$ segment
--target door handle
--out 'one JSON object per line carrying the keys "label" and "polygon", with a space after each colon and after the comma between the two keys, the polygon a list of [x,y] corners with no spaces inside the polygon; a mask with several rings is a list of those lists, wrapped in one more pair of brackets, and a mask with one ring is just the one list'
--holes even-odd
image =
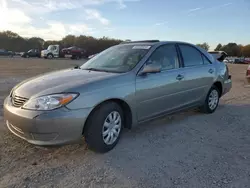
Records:
{"label": "door handle", "polygon": [[208,73],[209,72],[211,74],[215,71],[213,69],[209,69]]}
{"label": "door handle", "polygon": [[184,76],[179,74],[176,78],[177,80],[181,80],[185,77]]}

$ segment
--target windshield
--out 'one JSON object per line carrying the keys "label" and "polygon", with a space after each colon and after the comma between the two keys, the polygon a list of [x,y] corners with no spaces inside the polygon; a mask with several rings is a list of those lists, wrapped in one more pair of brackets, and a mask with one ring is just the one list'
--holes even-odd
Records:
{"label": "windshield", "polygon": [[29,50],[28,53],[32,52],[32,50]]}
{"label": "windshield", "polygon": [[49,45],[47,50],[51,51],[55,50],[56,47],[53,45]]}
{"label": "windshield", "polygon": [[141,45],[120,45],[112,47],[111,47],[95,56],[91,59],[81,66],[81,69],[91,70],[98,71],[102,71],[113,72],[122,73],[127,72],[133,69],[149,50],[151,46]]}

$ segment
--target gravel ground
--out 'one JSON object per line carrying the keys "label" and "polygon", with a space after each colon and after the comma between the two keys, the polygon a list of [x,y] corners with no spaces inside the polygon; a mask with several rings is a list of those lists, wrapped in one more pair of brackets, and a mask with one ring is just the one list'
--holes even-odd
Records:
{"label": "gravel ground", "polygon": [[[9,133],[5,125],[0,110],[0,187],[94,187],[165,187],[182,188],[189,187],[194,188],[233,187],[237,188],[250,187],[250,128],[249,124],[250,120],[249,112],[250,106],[250,87],[246,87],[244,81],[246,65],[229,65],[233,80],[233,87],[230,93],[223,97],[216,112],[210,115],[205,115],[193,110],[180,113],[140,125],[131,130],[125,130],[119,143],[111,152],[104,154],[98,154],[88,150],[83,140],[75,144],[58,147],[38,147],[27,143]],[[1,58],[0,63],[0,103],[1,107],[4,98],[15,84],[28,77],[52,70],[64,68],[83,63],[83,61],[30,59],[9,59]]]}

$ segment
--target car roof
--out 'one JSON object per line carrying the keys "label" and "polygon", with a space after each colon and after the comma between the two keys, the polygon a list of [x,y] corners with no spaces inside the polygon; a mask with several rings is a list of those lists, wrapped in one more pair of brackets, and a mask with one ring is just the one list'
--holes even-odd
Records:
{"label": "car roof", "polygon": [[142,41],[126,41],[119,44],[120,45],[141,45],[145,46],[143,45],[150,46],[156,46],[156,45],[158,46],[166,44],[186,44],[194,47],[204,54],[211,62],[214,62],[215,58],[204,49],[191,43],[180,41],[167,41],[151,40],[144,40]]}
{"label": "car roof", "polygon": [[151,40],[143,40],[141,41],[126,41],[119,43],[122,45],[126,44],[141,45],[158,45],[172,43],[182,44],[186,44],[194,46],[196,45],[187,42],[179,41],[167,41]]}

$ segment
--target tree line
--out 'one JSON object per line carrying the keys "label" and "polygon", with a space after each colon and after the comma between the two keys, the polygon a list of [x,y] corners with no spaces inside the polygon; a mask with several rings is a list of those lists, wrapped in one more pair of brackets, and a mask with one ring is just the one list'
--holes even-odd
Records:
{"label": "tree line", "polygon": [[[214,50],[215,51],[225,51],[228,55],[229,56],[246,57],[250,57],[250,44],[244,46],[240,44],[234,43],[229,43],[225,45],[219,44],[217,46]],[[197,44],[197,46],[199,46],[207,50],[209,50],[210,47],[206,42],[201,44]]]}
{"label": "tree line", "polygon": [[122,42],[122,40],[114,39],[105,37],[99,38],[95,38],[91,36],[80,35],[80,36],[69,35],[65,36],[62,40],[55,41],[57,40],[49,40],[45,41],[45,40],[39,37],[25,38],[11,31],[3,31],[5,32],[0,32],[0,49],[5,49],[10,51],[19,52],[23,52],[27,51],[31,49],[40,49],[38,50],[46,49],[49,45],[58,44],[63,48],[74,46],[76,46],[84,49],[87,50],[88,54],[93,54],[98,53],[114,45],[118,44]]}
{"label": "tree line", "polygon": [[[72,46],[76,46],[87,50],[88,54],[93,54],[98,53],[106,49],[111,46],[118,44],[122,42],[122,40],[109,38],[105,37],[99,38],[95,38],[91,36],[80,35],[80,36],[69,35],[65,36],[62,40],[55,41],[49,40],[45,41],[45,40],[39,37],[25,38],[11,31],[4,31],[0,33],[0,49],[6,49],[10,51],[18,52],[22,52],[27,51],[35,48],[40,50],[45,49],[52,44],[59,44],[63,48]],[[233,43],[229,43],[224,45],[218,44],[214,51],[224,51],[230,56],[239,56],[250,57],[250,44],[244,46],[240,44]],[[209,50],[210,47],[208,43],[197,44],[197,45],[207,50]]]}

